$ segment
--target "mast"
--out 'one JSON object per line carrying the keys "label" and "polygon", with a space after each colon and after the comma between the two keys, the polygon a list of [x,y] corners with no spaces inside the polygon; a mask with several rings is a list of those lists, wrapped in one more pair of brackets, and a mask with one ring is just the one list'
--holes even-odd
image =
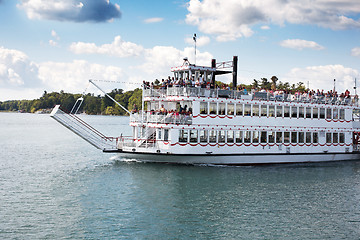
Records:
{"label": "mast", "polygon": [[196,36],[197,38],[196,33],[194,33],[193,40],[194,40],[195,48],[195,67],[196,65]]}

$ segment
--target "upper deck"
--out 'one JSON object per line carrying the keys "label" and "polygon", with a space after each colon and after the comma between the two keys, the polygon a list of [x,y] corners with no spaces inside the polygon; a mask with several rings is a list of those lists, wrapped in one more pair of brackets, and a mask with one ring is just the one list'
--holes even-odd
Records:
{"label": "upper deck", "polygon": [[161,100],[165,100],[170,97],[203,97],[216,99],[223,98],[234,99],[255,100],[259,100],[279,102],[287,102],[308,103],[321,104],[338,105],[355,106],[359,106],[359,100],[357,96],[337,96],[317,95],[313,95],[306,93],[300,94],[302,93],[288,94],[289,93],[274,91],[276,92],[266,92],[258,91],[260,92],[252,91],[249,95],[243,91],[222,89],[211,89],[196,87],[180,86],[178,87],[173,87],[154,89],[150,88],[148,89],[144,89],[144,100],[151,98],[158,98],[161,102]]}

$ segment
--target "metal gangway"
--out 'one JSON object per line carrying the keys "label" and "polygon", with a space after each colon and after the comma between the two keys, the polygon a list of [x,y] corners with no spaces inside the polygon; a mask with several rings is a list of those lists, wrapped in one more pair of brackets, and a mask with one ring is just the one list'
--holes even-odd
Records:
{"label": "metal gangway", "polygon": [[60,105],[56,105],[52,111],[50,115],[53,118],[61,124],[85,140],[95,147],[104,151],[116,151],[117,149],[118,138],[108,137],[103,134],[78,117],[76,114],[66,112],[60,108]]}

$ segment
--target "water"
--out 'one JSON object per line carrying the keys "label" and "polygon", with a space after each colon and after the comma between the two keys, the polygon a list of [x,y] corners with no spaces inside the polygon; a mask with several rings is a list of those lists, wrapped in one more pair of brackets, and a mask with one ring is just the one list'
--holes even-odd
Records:
{"label": "water", "polygon": [[[112,154],[105,154],[91,146],[46,115],[7,113],[0,113],[0,239],[360,239],[360,162],[310,164],[276,165],[256,167],[220,167],[190,166],[128,162],[123,162]],[[119,135],[122,130],[129,134],[128,117],[85,116],[86,120],[110,136]]]}

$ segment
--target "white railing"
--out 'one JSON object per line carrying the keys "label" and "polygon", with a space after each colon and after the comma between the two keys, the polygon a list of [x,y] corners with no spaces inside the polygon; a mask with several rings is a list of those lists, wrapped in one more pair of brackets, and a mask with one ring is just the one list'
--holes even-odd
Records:
{"label": "white railing", "polygon": [[329,97],[304,94],[294,94],[263,92],[254,92],[247,94],[242,91],[233,90],[217,89],[210,89],[194,87],[170,87],[166,89],[144,89],[144,97],[158,97],[175,96],[198,97],[208,97],[240,99],[246,99],[274,101],[295,102],[312,103],[323,104],[344,105],[348,105],[359,106],[359,101],[358,97],[354,96],[349,96],[348,98],[340,97]]}
{"label": "white railing", "polygon": [[192,115],[183,114],[179,114],[174,112],[163,114],[159,112],[153,111],[145,111],[143,116],[140,110],[138,113],[135,113],[130,116],[130,122],[141,122],[141,118],[143,123],[157,123],[170,124],[168,123],[175,124],[182,124],[180,125],[187,124],[192,124]]}

